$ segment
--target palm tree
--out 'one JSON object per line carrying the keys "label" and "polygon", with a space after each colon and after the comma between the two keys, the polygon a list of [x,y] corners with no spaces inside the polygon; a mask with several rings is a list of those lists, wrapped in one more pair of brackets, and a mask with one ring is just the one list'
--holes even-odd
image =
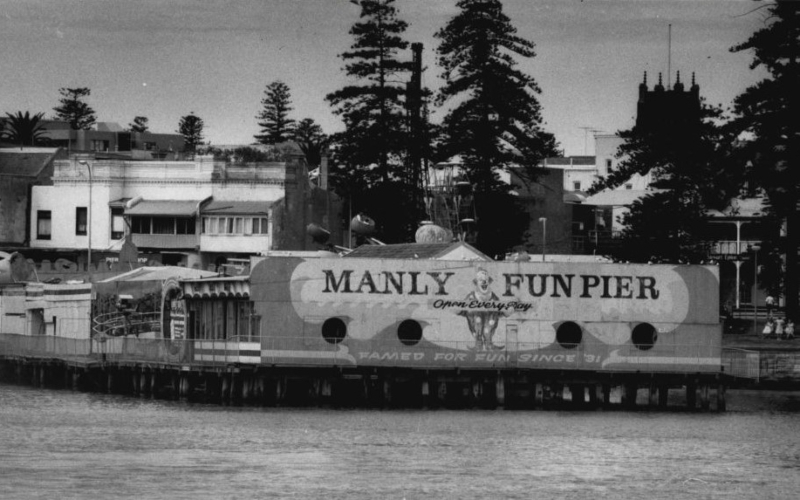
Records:
{"label": "palm tree", "polygon": [[45,113],[38,113],[32,116],[27,110],[24,114],[20,110],[16,114],[6,113],[7,119],[5,120],[6,126],[4,133],[5,137],[11,142],[23,146],[33,146],[44,136],[45,132],[42,121]]}

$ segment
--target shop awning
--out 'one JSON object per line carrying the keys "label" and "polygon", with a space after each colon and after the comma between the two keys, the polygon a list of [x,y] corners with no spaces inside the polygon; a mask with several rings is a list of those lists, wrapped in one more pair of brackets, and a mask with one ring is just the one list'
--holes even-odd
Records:
{"label": "shop awning", "polygon": [[125,215],[146,216],[144,215],[159,216],[192,216],[196,214],[198,206],[203,200],[176,201],[156,200],[143,200],[132,207],[125,210]]}
{"label": "shop awning", "polygon": [[214,200],[202,208],[201,213],[205,215],[267,215],[271,203],[267,202],[243,201],[226,201]]}
{"label": "shop awning", "polygon": [[616,207],[623,206],[630,206],[637,200],[650,194],[654,194],[663,190],[626,190],[608,190],[600,192],[586,198],[583,204],[597,206],[612,206]]}

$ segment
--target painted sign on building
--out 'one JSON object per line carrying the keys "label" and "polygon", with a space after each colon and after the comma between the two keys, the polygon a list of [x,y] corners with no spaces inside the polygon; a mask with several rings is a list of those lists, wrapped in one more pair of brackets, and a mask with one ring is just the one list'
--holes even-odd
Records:
{"label": "painted sign on building", "polygon": [[635,369],[662,365],[719,368],[718,275],[716,266],[664,266],[568,263],[422,261],[377,259],[308,259],[277,258],[267,259],[254,268],[250,278],[251,296],[257,313],[271,320],[263,325],[262,336],[269,339],[269,348],[262,354],[266,357],[321,358],[349,364],[380,364],[399,363],[415,366],[479,366],[586,367]]}

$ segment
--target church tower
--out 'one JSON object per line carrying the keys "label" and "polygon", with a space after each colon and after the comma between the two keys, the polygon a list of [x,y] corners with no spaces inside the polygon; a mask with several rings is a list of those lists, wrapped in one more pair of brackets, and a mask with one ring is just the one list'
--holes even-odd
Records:
{"label": "church tower", "polygon": [[671,88],[665,88],[662,82],[662,76],[659,72],[658,82],[652,90],[648,89],[646,71],[644,75],[644,80],[639,86],[639,96],[637,110],[636,127],[646,132],[658,132],[682,130],[688,132],[696,130],[700,123],[700,106],[699,87],[695,81],[695,76],[693,72],[691,86],[687,91],[681,81],[680,71],[678,70],[675,85]]}

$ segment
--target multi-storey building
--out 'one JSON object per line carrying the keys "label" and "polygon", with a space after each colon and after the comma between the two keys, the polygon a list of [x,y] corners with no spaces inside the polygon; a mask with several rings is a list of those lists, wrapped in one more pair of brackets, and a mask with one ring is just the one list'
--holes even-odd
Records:
{"label": "multi-storey building", "polygon": [[59,147],[71,153],[82,152],[94,152],[135,159],[156,159],[171,160],[178,159],[184,147],[184,139],[182,135],[173,133],[132,132],[113,122],[97,122],[88,130],[73,130],[69,123],[56,120],[41,120],[41,134],[38,141],[49,146]]}
{"label": "multi-storey building", "polygon": [[56,254],[85,261],[91,251],[93,261],[116,258],[127,239],[150,260],[156,260],[165,264],[207,267],[284,249],[300,250],[313,249],[315,245],[306,233],[306,226],[312,222],[331,230],[331,243],[342,244],[341,204],[334,194],[310,185],[305,164],[301,157],[294,157],[285,162],[239,165],[216,162],[209,156],[190,161],[136,161],[104,159],[89,155],[73,155],[70,159],[55,162],[52,186],[34,186],[31,209],[33,221],[30,233],[31,248],[50,250]]}
{"label": "multi-storey building", "polygon": [[51,185],[54,161],[58,158],[66,158],[66,152],[56,148],[17,147],[0,149],[0,249],[11,251],[28,246],[31,223],[30,214],[30,194],[33,185]]}

